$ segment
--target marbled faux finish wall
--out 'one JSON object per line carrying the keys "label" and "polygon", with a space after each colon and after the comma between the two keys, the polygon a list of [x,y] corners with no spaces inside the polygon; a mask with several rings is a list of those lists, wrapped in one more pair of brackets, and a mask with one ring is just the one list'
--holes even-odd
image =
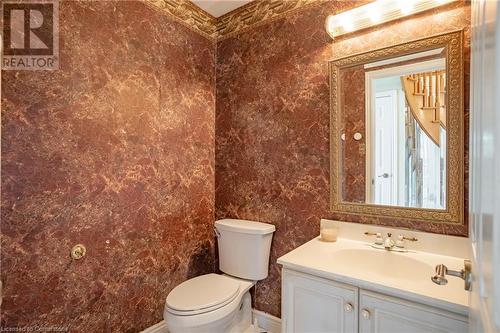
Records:
{"label": "marbled faux finish wall", "polygon": [[[340,38],[333,42],[324,30],[324,22],[328,14],[347,9],[360,2],[330,1],[285,16],[218,42],[217,50],[216,181],[216,218],[231,217],[251,219],[275,224],[277,228],[272,245],[270,276],[257,284],[255,305],[257,309],[280,316],[280,267],[275,263],[277,258],[319,234],[320,218],[342,219],[364,223],[394,225],[434,232],[463,235],[467,233],[467,227],[385,219],[332,214],[329,209],[329,107],[328,60],[467,27],[465,51],[469,55],[470,6],[463,3],[454,3],[429,12]],[[466,113],[468,113],[468,100],[466,100]],[[466,72],[466,87],[469,81]],[[465,65],[468,70],[468,59]]]}
{"label": "marbled faux finish wall", "polygon": [[[61,69],[56,71],[2,71],[2,186],[2,226],[1,276],[3,284],[1,327],[62,325],[72,332],[138,332],[161,320],[165,298],[172,288],[186,279],[214,269],[214,242],[213,235],[214,205],[215,44],[137,1],[63,1],[60,5],[60,31]],[[70,259],[70,248],[79,242],[87,246],[87,255],[79,261]]]}

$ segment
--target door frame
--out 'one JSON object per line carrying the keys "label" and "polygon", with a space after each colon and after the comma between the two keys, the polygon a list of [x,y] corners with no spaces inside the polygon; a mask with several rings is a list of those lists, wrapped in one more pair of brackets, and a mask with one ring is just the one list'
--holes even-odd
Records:
{"label": "door frame", "polygon": [[472,286],[470,298],[470,332],[500,332],[500,207],[498,203],[500,199],[500,97],[497,88],[500,84],[500,4],[494,1],[474,0],[472,4],[471,62],[470,146],[470,156],[469,224],[469,234],[472,256]]}

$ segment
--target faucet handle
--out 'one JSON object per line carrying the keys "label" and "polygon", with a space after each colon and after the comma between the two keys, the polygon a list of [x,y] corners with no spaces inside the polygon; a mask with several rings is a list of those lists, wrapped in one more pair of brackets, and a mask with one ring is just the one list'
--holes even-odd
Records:
{"label": "faucet handle", "polygon": [[403,235],[399,235],[396,241],[396,247],[400,248],[404,248],[405,246],[404,241],[404,237]]}
{"label": "faucet handle", "polygon": [[367,236],[374,236],[376,237],[374,243],[374,244],[379,245],[383,245],[384,239],[383,241],[382,234],[379,232],[370,232],[368,231],[363,233]]}
{"label": "faucet handle", "polygon": [[403,236],[403,239],[409,241],[414,242],[419,240],[415,237],[409,237]]}

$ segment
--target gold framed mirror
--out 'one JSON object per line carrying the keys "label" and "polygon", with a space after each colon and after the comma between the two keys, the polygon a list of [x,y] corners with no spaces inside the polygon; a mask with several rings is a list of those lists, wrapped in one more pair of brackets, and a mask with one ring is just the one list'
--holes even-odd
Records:
{"label": "gold framed mirror", "polygon": [[416,221],[427,221],[458,224],[464,224],[464,90],[463,31],[456,31],[329,61],[330,81],[330,110],[331,208],[334,212],[360,215],[379,216]]}

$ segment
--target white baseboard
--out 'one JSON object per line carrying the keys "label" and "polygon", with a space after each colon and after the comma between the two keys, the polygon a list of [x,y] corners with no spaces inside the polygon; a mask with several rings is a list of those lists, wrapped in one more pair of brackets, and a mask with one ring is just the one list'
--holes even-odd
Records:
{"label": "white baseboard", "polygon": [[269,333],[280,333],[281,331],[281,319],[266,313],[258,310],[252,309],[253,315],[253,319],[254,324],[258,323],[259,328],[261,328],[265,330]]}
{"label": "white baseboard", "polygon": [[162,321],[142,331],[141,333],[168,333],[167,325],[163,319]]}
{"label": "white baseboard", "polygon": [[[263,329],[268,333],[281,333],[281,319],[278,318],[264,312],[258,310],[252,309],[253,322],[258,324],[259,328]],[[167,324],[162,319],[162,321],[142,331],[141,333],[168,333]]]}

